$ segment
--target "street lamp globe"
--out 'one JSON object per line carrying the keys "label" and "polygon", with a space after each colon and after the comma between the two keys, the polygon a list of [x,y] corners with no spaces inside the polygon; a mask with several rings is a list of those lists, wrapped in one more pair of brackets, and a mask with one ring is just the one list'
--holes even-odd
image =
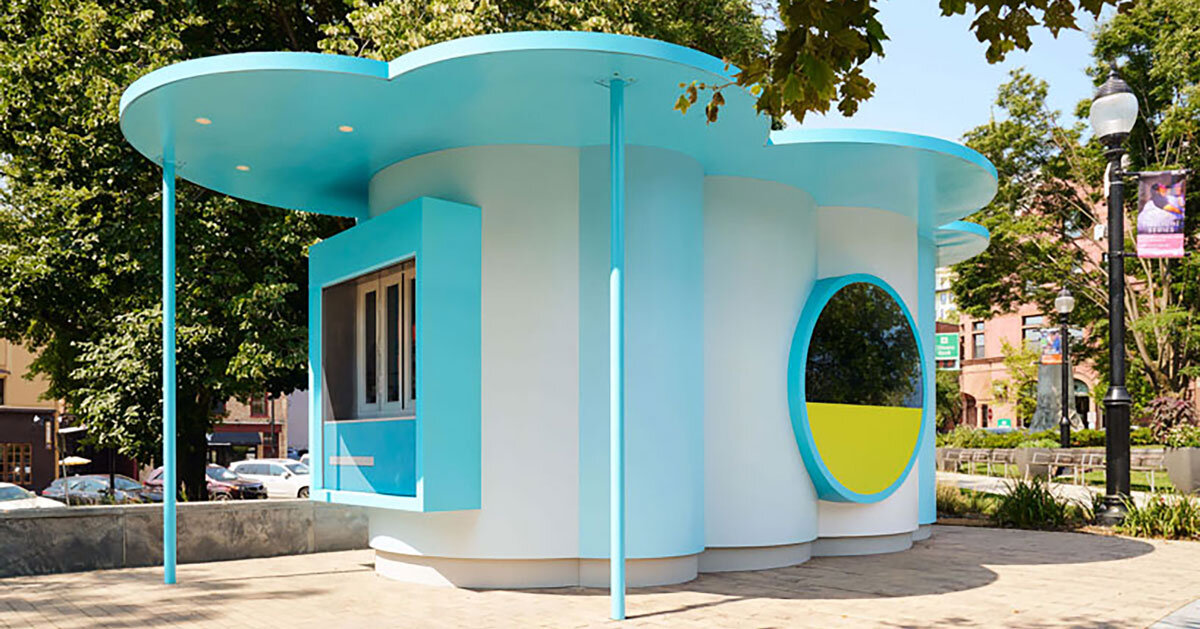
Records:
{"label": "street lamp globe", "polygon": [[1099,88],[1092,102],[1089,116],[1091,127],[1095,136],[1106,145],[1113,146],[1120,143],[1131,131],[1136,121],[1138,113],[1138,102],[1130,87],[1119,75],[1114,65],[1105,83]]}
{"label": "street lamp globe", "polygon": [[1054,303],[1056,312],[1066,315],[1072,312],[1075,305],[1075,299],[1068,289],[1063,288],[1056,298]]}

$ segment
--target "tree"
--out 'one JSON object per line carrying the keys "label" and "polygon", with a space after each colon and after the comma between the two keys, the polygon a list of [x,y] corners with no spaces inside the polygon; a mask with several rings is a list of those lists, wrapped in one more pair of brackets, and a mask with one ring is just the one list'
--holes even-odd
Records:
{"label": "tree", "polygon": [[[272,3],[230,0],[192,2],[27,0],[4,2],[0,25],[0,233],[0,334],[39,351],[32,370],[48,377],[50,397],[63,398],[96,444],[150,462],[160,443],[160,174],[125,142],[118,127],[117,106],[123,89],[148,70],[187,58],[250,49],[315,49],[320,33],[314,24],[339,20],[340,2]],[[290,391],[305,382],[305,246],[342,228],[346,222],[235,201],[181,181],[178,193],[179,442],[183,477],[190,496],[204,496],[204,461],[213,399]]]}
{"label": "tree", "polygon": [[[630,30],[723,54],[763,41],[760,21],[746,3],[730,0],[667,5],[649,1],[601,5],[615,20],[607,24],[585,3],[511,2],[498,14],[489,2],[346,4],[339,0],[298,3],[222,0],[192,2],[8,0],[0,17],[0,200],[0,330],[0,335],[40,351],[32,370],[48,377],[50,397],[63,398],[96,444],[145,461],[153,460],[161,446],[160,180],[158,170],[125,142],[118,127],[117,106],[122,91],[140,75],[183,59],[250,50],[302,50],[335,49],[356,24],[366,29],[376,11],[384,11],[388,28],[415,28],[420,37],[394,39],[391,30],[365,30],[361,53],[398,55],[409,40],[421,45],[474,32],[440,20],[446,10],[474,7],[490,22],[478,32],[544,27],[575,28],[588,21],[607,30]],[[178,187],[178,414],[181,474],[189,496],[204,496],[204,464],[214,404],[231,397],[287,393],[306,383],[307,246],[350,225],[347,220],[287,211],[241,202],[180,180]]]}
{"label": "tree", "polygon": [[607,32],[648,37],[695,48],[719,57],[733,57],[766,50],[767,39],[762,27],[763,20],[748,0],[643,0],[637,1],[599,0],[387,0],[375,2],[353,0],[345,21],[325,27],[327,37],[320,44],[323,51],[389,60],[421,47],[460,37],[514,31],[578,30]]}
{"label": "tree", "polygon": [[1022,344],[1018,347],[1012,346],[1006,339],[1002,344],[1003,363],[1010,377],[993,382],[993,393],[996,399],[1008,404],[1012,405],[1018,424],[1028,426],[1037,408],[1037,386],[1040,355],[1038,351],[1029,346]]}
{"label": "tree", "polygon": [[962,419],[963,401],[960,385],[960,371],[938,369],[936,373],[935,402],[937,425],[938,431],[949,431]]}
{"label": "tree", "polygon": [[[1064,284],[1079,298],[1071,322],[1091,324],[1078,356],[1090,360],[1106,375],[1107,333],[1107,267],[1101,256],[1108,242],[1093,238],[1093,229],[1106,223],[1103,183],[1105,162],[1096,140],[1084,140],[1085,125],[1060,126],[1057,113],[1046,108],[1046,84],[1020,70],[999,90],[996,105],[1003,115],[965,134],[966,142],[992,160],[1001,176],[998,194],[991,204],[972,217],[992,231],[992,243],[984,254],[956,266],[955,295],[962,309],[977,318],[1014,310],[1017,305],[1033,301],[1050,313],[1054,295]],[[1107,74],[1107,61],[1128,59],[1121,71],[1139,98],[1142,114],[1128,145],[1134,171],[1200,166],[1200,147],[1193,141],[1200,129],[1200,65],[1189,52],[1200,48],[1200,7],[1187,0],[1146,0],[1102,25],[1096,34],[1094,77],[1098,84]],[[1194,256],[1178,260],[1142,260],[1131,255],[1125,263],[1127,281],[1125,294],[1129,388],[1134,393],[1135,412],[1153,396],[1183,394],[1200,369],[1200,322],[1196,310],[1200,263]],[[1132,254],[1136,224],[1129,212],[1137,200],[1135,188],[1127,197],[1126,250]],[[1195,234],[1198,207],[1193,194],[1187,218],[1187,234]],[[1089,102],[1084,101],[1075,114],[1084,118]],[[1188,236],[1188,249],[1195,248],[1195,236]]]}
{"label": "tree", "polygon": [[[878,18],[877,0],[660,0],[656,2],[632,2],[617,0],[349,0],[353,7],[346,21],[329,27],[322,50],[387,59],[431,43],[462,36],[517,30],[588,30],[640,35],[688,45],[723,58],[740,69],[730,84],[688,86],[675,105],[684,113],[698,101],[701,90],[712,93],[705,110],[709,121],[715,121],[723,101],[722,90],[734,84],[752,91],[757,97],[757,110],[779,121],[789,114],[801,123],[809,112],[827,112],[832,105],[848,117],[873,94],[875,85],[863,72],[865,62],[884,54],[885,30]],[[969,9],[975,17],[970,27],[985,48],[988,62],[999,62],[1014,49],[1029,50],[1031,28],[1045,27],[1053,33],[1077,28],[1076,13],[1081,10],[1098,17],[1103,7],[1128,4],[1128,0],[938,0],[943,16],[964,15]],[[764,23],[768,32],[746,30],[748,23]]]}

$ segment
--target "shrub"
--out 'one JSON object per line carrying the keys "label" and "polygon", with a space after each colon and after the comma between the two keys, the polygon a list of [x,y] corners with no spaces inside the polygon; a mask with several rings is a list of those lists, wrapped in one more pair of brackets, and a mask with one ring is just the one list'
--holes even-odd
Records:
{"label": "shrub", "polygon": [[1163,443],[1170,448],[1193,448],[1200,447],[1200,427],[1184,425],[1180,425],[1173,428],[1168,431],[1163,439]]}
{"label": "shrub", "polygon": [[1093,429],[1082,429],[1071,431],[1071,444],[1075,447],[1096,447],[1105,445],[1105,432]]}
{"label": "shrub", "polygon": [[[1148,427],[1137,427],[1131,429],[1130,435],[1131,445],[1138,445],[1145,446],[1160,444],[1155,438],[1152,430]],[[1104,433],[1100,431],[1102,435]]]}
{"label": "shrub", "polygon": [[994,509],[995,497],[989,494],[963,489],[951,485],[939,483],[936,488],[936,500],[938,513],[947,517],[978,515],[990,515]]}
{"label": "shrub", "polygon": [[1200,539],[1200,500],[1190,495],[1168,494],[1156,494],[1150,498],[1144,506],[1139,506],[1132,501],[1126,500],[1127,514],[1123,522],[1116,528],[1120,533],[1140,537],[1159,537],[1169,539]]}
{"label": "shrub", "polygon": [[1045,438],[1039,438],[1034,440],[1024,441],[1017,445],[1016,447],[1020,449],[1031,448],[1058,448],[1061,442],[1057,439]]}
{"label": "shrub", "polygon": [[1048,483],[1039,477],[1034,477],[1031,481],[1018,480],[1007,483],[1005,493],[997,497],[993,519],[998,526],[1027,529],[1060,529],[1088,518],[1083,506],[1055,496],[1050,489]]}
{"label": "shrub", "polygon": [[1151,401],[1146,410],[1150,418],[1150,428],[1156,440],[1161,443],[1165,443],[1171,432],[1179,428],[1194,426],[1198,424],[1195,406],[1192,402],[1171,396],[1160,396]]}

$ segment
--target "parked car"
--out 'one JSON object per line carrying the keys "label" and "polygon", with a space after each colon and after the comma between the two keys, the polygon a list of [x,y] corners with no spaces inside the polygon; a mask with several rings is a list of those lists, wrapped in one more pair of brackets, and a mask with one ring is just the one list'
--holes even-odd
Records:
{"label": "parked car", "polygon": [[[119,504],[134,504],[147,501],[138,490],[129,485],[119,482],[115,492],[109,492],[108,475],[85,475],[57,479],[42,491],[42,496],[60,501],[72,505],[85,505],[106,504],[112,502]],[[140,483],[118,475],[118,479],[127,479],[139,488],[145,489]],[[128,491],[121,489],[122,485],[129,487]]]}
{"label": "parked car", "polygon": [[[261,482],[241,477],[222,466],[210,463],[206,467],[206,489],[209,500],[218,501],[237,499],[267,499],[267,491]],[[161,496],[161,488],[163,484],[163,468],[159,467],[152,471],[145,484],[159,489]]]}
{"label": "parked car", "polygon": [[288,459],[256,459],[240,461],[231,464],[230,469],[238,475],[261,482],[266,488],[269,498],[305,498],[309,497],[310,481],[309,468],[302,463]]}
{"label": "parked car", "polygon": [[66,507],[64,503],[48,498],[38,496],[34,493],[19,486],[5,482],[0,482],[0,511],[5,511],[22,509],[43,508]]}
{"label": "parked car", "polygon": [[310,453],[306,452],[304,454],[300,455],[299,460],[302,463],[307,466],[310,466]]}

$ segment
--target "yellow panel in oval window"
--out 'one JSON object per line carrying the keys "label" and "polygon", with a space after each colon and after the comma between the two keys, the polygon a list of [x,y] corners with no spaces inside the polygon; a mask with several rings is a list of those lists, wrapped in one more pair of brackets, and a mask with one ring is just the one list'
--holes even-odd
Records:
{"label": "yellow panel in oval window", "polygon": [[809,424],[818,454],[831,475],[849,490],[862,494],[873,494],[887,489],[906,468],[918,439],[922,416],[922,408],[914,408],[809,402],[806,406]]}

